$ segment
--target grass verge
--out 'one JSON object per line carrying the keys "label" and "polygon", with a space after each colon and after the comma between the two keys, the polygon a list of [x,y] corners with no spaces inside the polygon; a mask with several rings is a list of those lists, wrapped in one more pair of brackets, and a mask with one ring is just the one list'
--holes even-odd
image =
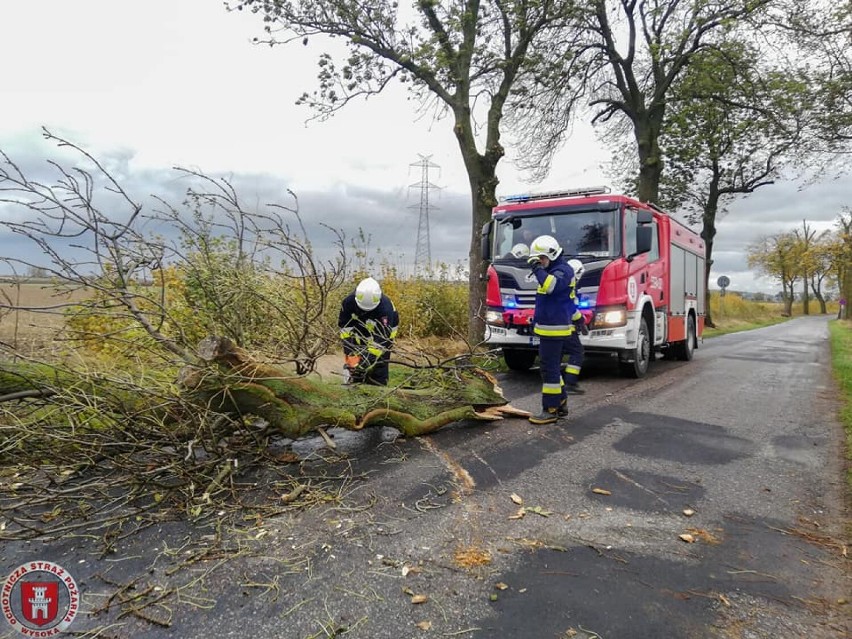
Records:
{"label": "grass verge", "polygon": [[839,417],[846,434],[846,474],[848,495],[852,495],[852,321],[841,321],[837,320],[829,323],[832,355],[832,367],[840,389],[841,407]]}

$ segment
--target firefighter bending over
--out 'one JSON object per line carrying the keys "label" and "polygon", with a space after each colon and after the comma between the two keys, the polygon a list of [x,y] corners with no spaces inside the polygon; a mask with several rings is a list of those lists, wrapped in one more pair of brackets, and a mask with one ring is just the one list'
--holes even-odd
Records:
{"label": "firefighter bending over", "polygon": [[382,293],[379,283],[371,277],[363,279],[357,286],[356,290],[345,298],[342,303],[338,321],[345,359],[345,368],[349,373],[351,383],[365,383],[377,385],[387,385],[388,381],[390,352],[398,330],[399,316],[391,300]]}
{"label": "firefighter bending over", "polygon": [[538,283],[535,305],[533,333],[540,337],[539,350],[540,369],[542,380],[542,412],[529,418],[530,422],[537,424],[555,423],[559,417],[567,415],[567,397],[561,364],[563,355],[571,353],[572,345],[569,340],[576,330],[575,322],[581,319],[582,315],[577,308],[575,294],[575,275],[571,267],[561,256],[563,250],[552,236],[544,235],[532,241],[528,262]]}

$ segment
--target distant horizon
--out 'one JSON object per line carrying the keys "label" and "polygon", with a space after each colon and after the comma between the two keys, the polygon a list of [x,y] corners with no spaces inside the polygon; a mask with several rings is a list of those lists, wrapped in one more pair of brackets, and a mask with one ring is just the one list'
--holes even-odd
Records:
{"label": "distant horizon", "polygon": [[[0,270],[0,285],[8,284],[13,286],[19,284],[50,285],[64,284],[79,285],[79,283],[60,276],[18,275],[11,273],[5,273]],[[757,291],[734,289],[727,287],[725,291],[725,296],[730,295],[748,296],[763,295],[774,298],[781,295],[782,291],[755,290]],[[822,292],[823,297],[830,302],[836,301],[839,297],[839,291],[831,290]],[[154,280],[144,279],[137,282],[144,285],[152,285]],[[711,286],[707,289],[712,293],[721,293],[722,289]],[[800,290],[794,290],[794,299],[800,299],[802,295]],[[417,276],[412,273],[402,279],[417,279]],[[809,299],[817,300],[812,291]],[[458,283],[465,283],[464,279],[458,279]]]}

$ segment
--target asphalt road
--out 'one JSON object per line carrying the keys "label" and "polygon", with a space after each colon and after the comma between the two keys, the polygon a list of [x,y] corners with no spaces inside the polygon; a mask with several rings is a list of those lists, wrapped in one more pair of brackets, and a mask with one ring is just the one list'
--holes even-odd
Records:
{"label": "asphalt road", "polygon": [[[850,575],[846,555],[842,430],[836,419],[837,391],[831,377],[826,317],[807,317],[755,331],[719,337],[701,344],[692,362],[655,361],[645,380],[620,379],[612,366],[587,367],[582,382],[588,393],[571,401],[571,416],[555,425],[533,426],[521,418],[492,423],[462,423],[425,438],[391,441],[390,431],[376,429],[356,436],[332,431],[347,460],[311,462],[300,471],[337,481],[341,498],[296,514],[282,515],[227,543],[246,552],[210,554],[190,563],[183,559],[213,534],[168,521],[126,539],[106,558],[83,538],[42,544],[6,543],[0,551],[0,572],[38,555],[72,569],[84,595],[84,613],[103,607],[114,590],[104,579],[166,590],[180,580],[181,594],[144,610],[152,617],[172,619],[168,629],[111,608],[97,617],[82,614],[71,629],[103,637],[209,637],[498,638],[837,638],[850,636]],[[518,408],[538,409],[539,377],[532,373],[502,375],[504,394]],[[311,439],[295,447],[304,457],[319,454],[319,439]]]}

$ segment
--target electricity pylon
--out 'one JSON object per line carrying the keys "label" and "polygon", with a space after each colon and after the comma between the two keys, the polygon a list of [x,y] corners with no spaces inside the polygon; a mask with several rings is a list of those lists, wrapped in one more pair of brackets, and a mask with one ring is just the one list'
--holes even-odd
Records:
{"label": "electricity pylon", "polygon": [[422,275],[428,272],[431,267],[430,219],[430,212],[437,208],[430,204],[430,191],[441,188],[429,181],[429,169],[440,169],[440,167],[430,161],[431,155],[425,156],[419,153],[420,161],[409,165],[420,168],[421,178],[419,182],[410,185],[408,189],[418,188],[420,193],[420,200],[418,205],[412,205],[407,208],[419,208],[419,217],[415,256],[415,275]]}

